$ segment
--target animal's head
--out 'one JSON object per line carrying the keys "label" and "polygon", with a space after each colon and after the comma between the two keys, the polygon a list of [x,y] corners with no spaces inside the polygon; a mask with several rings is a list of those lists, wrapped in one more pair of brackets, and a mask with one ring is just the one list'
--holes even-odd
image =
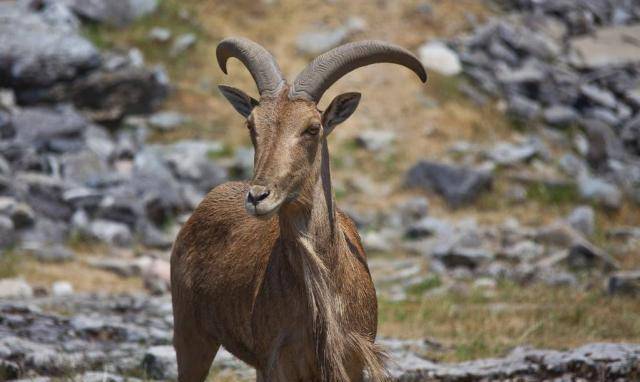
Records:
{"label": "animal's head", "polygon": [[296,200],[302,188],[320,175],[320,159],[324,141],[336,126],[351,116],[360,101],[360,93],[345,93],[337,96],[323,112],[318,109],[318,103],[323,94],[333,83],[354,69],[376,63],[393,63],[402,65],[412,70],[425,82],[427,77],[423,66],[415,56],[401,47],[378,41],[365,41],[347,44],[329,51],[315,58],[297,77],[292,85],[287,84],[273,56],[257,43],[243,38],[227,38],[218,45],[216,53],[218,62],[223,72],[227,74],[226,63],[231,56],[237,58],[247,67],[256,83],[260,96],[258,101],[237,88],[219,86],[222,93],[236,110],[244,117],[255,149],[254,173],[245,202],[247,212],[257,216],[269,216],[277,211],[284,202]]}

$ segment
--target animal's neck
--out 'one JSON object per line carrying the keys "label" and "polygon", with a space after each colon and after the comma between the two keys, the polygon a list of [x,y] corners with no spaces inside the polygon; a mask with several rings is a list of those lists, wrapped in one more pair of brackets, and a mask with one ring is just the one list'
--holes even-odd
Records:
{"label": "animal's neck", "polygon": [[317,361],[323,375],[322,380],[349,380],[343,363],[347,345],[346,338],[340,326],[344,305],[336,289],[335,278],[339,278],[340,266],[339,258],[340,248],[344,247],[344,237],[336,221],[335,205],[330,181],[329,158],[326,142],[322,142],[319,170],[303,188],[296,201],[281,209],[279,217],[280,231],[285,256],[287,256],[295,275],[303,281],[315,340]]}
{"label": "animal's neck", "polygon": [[301,240],[306,241],[305,246],[311,244],[314,251],[327,262],[342,238],[341,233],[337,228],[335,206],[331,184],[328,147],[324,141],[321,148],[320,162],[316,173],[301,188],[300,193],[294,202],[289,203],[283,206],[279,214],[280,230],[284,245],[294,252],[299,249]]}

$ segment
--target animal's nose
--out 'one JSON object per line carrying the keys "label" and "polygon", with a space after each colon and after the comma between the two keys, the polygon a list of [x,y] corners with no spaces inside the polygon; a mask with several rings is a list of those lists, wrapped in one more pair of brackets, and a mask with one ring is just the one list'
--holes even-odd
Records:
{"label": "animal's nose", "polygon": [[251,186],[247,195],[247,201],[255,206],[261,201],[265,199],[269,196],[270,190],[263,186],[255,185]]}

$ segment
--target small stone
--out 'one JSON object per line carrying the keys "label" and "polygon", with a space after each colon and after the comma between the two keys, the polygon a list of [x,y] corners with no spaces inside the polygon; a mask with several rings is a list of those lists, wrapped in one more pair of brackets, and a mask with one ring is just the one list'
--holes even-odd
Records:
{"label": "small stone", "polygon": [[153,127],[161,131],[170,131],[189,121],[189,119],[181,113],[173,111],[163,111],[161,112],[155,113],[149,117],[149,124]]}
{"label": "small stone", "polygon": [[360,132],[356,138],[356,143],[367,150],[372,151],[377,151],[388,150],[396,140],[396,133],[391,131],[371,130],[367,130]]}
{"label": "small stone", "polygon": [[508,100],[507,111],[514,116],[528,120],[536,118],[540,112],[541,107],[539,103],[535,101],[525,97],[518,95],[512,95]]}
{"label": "small stone", "polygon": [[583,84],[580,88],[582,94],[590,100],[595,103],[603,106],[608,108],[615,109],[617,105],[617,101],[615,97],[612,93],[607,90],[597,86],[588,84]]}
{"label": "small stone", "polygon": [[74,290],[72,284],[66,281],[57,281],[52,284],[51,291],[53,296],[57,297],[66,296],[70,295],[74,293]]}
{"label": "small stone", "polygon": [[418,50],[418,55],[423,65],[427,68],[446,76],[458,75],[462,70],[462,65],[456,52],[451,49],[441,42],[434,41],[423,44]]}
{"label": "small stone", "polygon": [[90,223],[88,228],[88,232],[91,236],[110,244],[120,246],[128,246],[132,241],[132,235],[128,226],[124,224],[107,220],[98,219]]}
{"label": "small stone", "polygon": [[595,202],[609,208],[615,209],[619,208],[622,202],[622,194],[618,187],[600,178],[590,176],[584,173],[582,173],[578,178],[578,189],[581,196],[586,200]]}
{"label": "small stone", "polygon": [[71,261],[75,258],[75,253],[68,248],[62,245],[58,244],[52,245],[45,245],[38,248],[33,251],[33,256],[39,261],[49,263],[61,263]]}
{"label": "small stone", "polygon": [[14,278],[10,279],[0,279],[0,298],[29,298],[33,296],[33,290],[31,286],[22,278]]}
{"label": "small stone", "polygon": [[15,225],[11,219],[5,216],[0,216],[0,249],[4,249],[13,246],[16,241]]}
{"label": "small stone", "polygon": [[521,144],[514,144],[507,142],[499,142],[487,152],[489,157],[498,164],[503,165],[512,165],[529,160],[537,154],[537,149],[534,145],[525,143]]}
{"label": "small stone", "polygon": [[567,222],[575,229],[579,231],[586,236],[590,236],[594,234],[595,230],[595,214],[594,209],[590,206],[579,206],[573,210],[567,218]]}
{"label": "small stone", "polygon": [[170,39],[172,34],[170,30],[166,28],[159,27],[155,27],[150,30],[149,34],[149,38],[153,40],[153,41],[162,42],[166,42]]}
{"label": "small stone", "polygon": [[171,56],[176,56],[180,55],[190,48],[196,44],[197,40],[197,36],[192,33],[188,33],[178,36],[175,40],[170,51]]}
{"label": "small stone", "polygon": [[316,28],[312,31],[304,32],[297,36],[295,44],[298,51],[307,55],[316,55],[322,53],[331,49],[346,41],[353,34],[366,29],[366,21],[358,17],[350,17],[344,25],[332,29],[324,27]]}
{"label": "small stone", "polygon": [[177,364],[175,351],[172,345],[164,345],[160,346],[155,346],[148,349],[147,350],[142,361],[142,367],[146,372],[148,377],[155,379],[168,380],[166,379],[173,380],[177,379]]}
{"label": "small stone", "polygon": [[615,273],[610,276],[607,281],[607,289],[610,294],[640,295],[640,271],[636,270],[634,271],[623,271]]}
{"label": "small stone", "polygon": [[575,109],[571,107],[560,105],[555,105],[545,109],[543,113],[543,117],[546,122],[551,125],[558,126],[566,126],[571,124],[575,122],[578,118],[578,114]]}

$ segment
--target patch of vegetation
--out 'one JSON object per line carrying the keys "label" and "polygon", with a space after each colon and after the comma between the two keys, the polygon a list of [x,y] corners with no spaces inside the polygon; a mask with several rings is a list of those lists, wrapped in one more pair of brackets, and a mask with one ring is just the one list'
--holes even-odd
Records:
{"label": "patch of vegetation", "polygon": [[561,184],[552,184],[541,182],[530,184],[527,188],[527,199],[538,201],[545,204],[560,205],[573,204],[579,200],[579,194],[576,185],[571,183]]}
{"label": "patch of vegetation", "polygon": [[426,292],[430,290],[441,286],[442,284],[441,279],[436,275],[432,275],[417,283],[412,285],[407,288],[407,292],[412,295],[419,296],[423,295]]}
{"label": "patch of vegetation", "polygon": [[235,152],[231,146],[226,144],[223,144],[222,149],[218,150],[211,150],[207,152],[207,157],[212,160],[214,160],[222,158],[229,158],[233,156]]}
{"label": "patch of vegetation", "polygon": [[612,297],[605,294],[599,289],[584,292],[570,288],[554,288],[541,285],[533,285],[526,288],[509,282],[499,282],[494,292],[456,292],[452,291],[439,295],[430,294],[414,301],[396,302],[381,300],[379,304],[380,335],[410,338],[432,338],[447,345],[444,350],[427,355],[441,361],[460,361],[488,357],[503,356],[516,346],[526,345],[558,349],[577,346],[585,343],[602,341],[621,342],[640,342],[640,304],[632,297]]}
{"label": "patch of vegetation", "polygon": [[[192,14],[193,5],[188,2],[182,2],[178,0],[164,0],[159,3],[158,9],[154,14],[144,17],[127,27],[119,28],[93,23],[83,23],[82,32],[89,39],[100,49],[127,49],[131,47],[136,47],[142,51],[146,61],[153,63],[162,63],[166,65],[171,77],[181,69],[185,68],[189,61],[190,56],[189,52],[175,56],[171,56],[170,51],[171,43],[176,37],[186,33],[192,33],[198,37],[198,41],[207,37],[206,31],[185,15]],[[172,39],[165,43],[150,41],[149,33],[153,27],[160,27],[169,29],[172,34]]]}
{"label": "patch of vegetation", "polygon": [[0,279],[5,278],[14,277],[18,275],[20,267],[21,259],[21,255],[14,250],[9,250],[3,253],[0,253]]}
{"label": "patch of vegetation", "polygon": [[460,90],[460,86],[464,80],[462,76],[445,76],[433,71],[429,73],[428,85],[429,83],[429,94],[433,95],[439,102],[462,101],[466,101],[467,99]]}

